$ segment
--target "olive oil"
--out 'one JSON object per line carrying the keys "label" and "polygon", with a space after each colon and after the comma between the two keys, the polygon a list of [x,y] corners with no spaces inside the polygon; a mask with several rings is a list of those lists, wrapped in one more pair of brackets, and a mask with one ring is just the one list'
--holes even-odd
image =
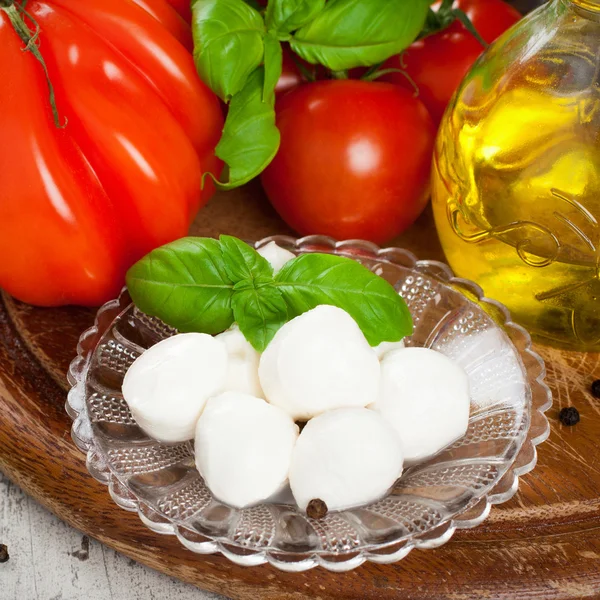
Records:
{"label": "olive oil", "polygon": [[552,0],[501,38],[480,59],[459,90],[442,123],[434,155],[433,202],[436,225],[448,261],[457,274],[478,282],[488,297],[497,299],[509,307],[514,318],[539,338],[556,345],[600,351],[600,12],[584,9],[566,0]]}

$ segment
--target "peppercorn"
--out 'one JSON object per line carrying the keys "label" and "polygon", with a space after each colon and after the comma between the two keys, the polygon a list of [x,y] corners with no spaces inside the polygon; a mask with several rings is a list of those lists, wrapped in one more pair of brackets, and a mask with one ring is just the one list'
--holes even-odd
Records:
{"label": "peppercorn", "polygon": [[0,544],[0,563],[6,563],[9,559],[9,555],[7,546],[3,544]]}
{"label": "peppercorn", "polygon": [[580,415],[578,411],[575,407],[566,407],[560,410],[559,419],[562,424],[567,426],[571,426],[577,424],[580,420]]}
{"label": "peppercorn", "polygon": [[591,385],[591,391],[593,396],[597,398],[600,398],[600,379],[596,379],[598,380],[593,381]]}
{"label": "peppercorn", "polygon": [[328,514],[328,509],[327,505],[323,500],[319,499],[313,499],[308,503],[306,512],[309,518],[314,519],[320,519],[324,517]]}

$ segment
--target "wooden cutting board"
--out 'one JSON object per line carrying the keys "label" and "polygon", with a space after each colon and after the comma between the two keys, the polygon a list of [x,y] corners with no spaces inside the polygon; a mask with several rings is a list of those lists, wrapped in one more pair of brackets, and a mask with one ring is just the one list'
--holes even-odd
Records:
{"label": "wooden cutting board", "polygon": [[[186,550],[172,537],[156,535],[142,525],[137,516],[114,506],[107,489],[87,474],[84,457],[70,440],[71,422],[64,410],[67,386],[65,375],[81,332],[93,323],[93,311],[78,308],[42,309],[27,306],[5,296],[0,301],[0,470],[70,525],[140,562],[205,589],[243,600],[332,599],[382,600],[386,599],[563,598],[600,597],[600,402],[588,392],[591,381],[600,377],[600,355],[566,352],[537,346],[537,350],[547,362],[547,380],[554,394],[554,405],[548,414],[553,430],[549,440],[540,446],[537,469],[522,478],[519,493],[508,503],[492,508],[489,518],[476,529],[457,532],[450,542],[435,550],[414,551],[397,565],[365,565],[349,573],[335,574],[318,569],[298,574],[282,573],[269,566],[246,568],[237,566],[220,556],[198,556]],[[214,198],[193,227],[193,233],[205,236],[226,233],[249,239],[290,232],[274,213],[257,187],[251,187]],[[406,234],[393,243],[413,250],[420,258],[443,259],[429,213]],[[556,420],[561,407],[574,404],[581,412],[581,423],[568,429]]]}

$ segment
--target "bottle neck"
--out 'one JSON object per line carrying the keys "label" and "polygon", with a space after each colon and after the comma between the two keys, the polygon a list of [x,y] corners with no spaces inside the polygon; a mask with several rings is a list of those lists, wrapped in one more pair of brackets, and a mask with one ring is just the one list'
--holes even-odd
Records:
{"label": "bottle neck", "polygon": [[571,4],[588,11],[596,12],[600,12],[600,0],[568,0]]}

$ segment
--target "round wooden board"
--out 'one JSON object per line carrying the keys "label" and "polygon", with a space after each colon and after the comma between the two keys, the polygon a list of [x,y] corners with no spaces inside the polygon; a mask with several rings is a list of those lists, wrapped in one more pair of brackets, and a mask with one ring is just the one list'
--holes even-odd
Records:
{"label": "round wooden board", "polygon": [[[115,506],[106,488],[93,480],[86,470],[85,459],[69,438],[71,422],[64,410],[67,385],[65,375],[80,333],[93,323],[93,311],[75,308],[37,309],[4,297],[0,303],[0,467],[12,480],[69,524],[136,560],[205,589],[237,599],[362,599],[567,598],[600,597],[600,402],[589,394],[590,381],[600,377],[600,355],[565,352],[542,347],[536,348],[547,362],[548,382],[554,394],[554,405],[548,414],[553,429],[550,439],[540,446],[536,470],[522,478],[519,493],[508,503],[492,508],[489,518],[476,529],[457,532],[450,542],[435,550],[414,551],[397,565],[368,564],[343,575],[316,569],[298,574],[282,573],[269,566],[242,568],[219,556],[198,556],[184,549],[174,538],[151,533],[134,515]],[[201,235],[228,233],[249,239],[289,232],[269,207],[258,188],[252,187],[216,197],[201,214],[192,232]],[[443,259],[429,214],[425,214],[413,228],[393,243],[411,249],[421,258]],[[571,428],[560,425],[556,417],[561,407],[574,404],[581,413],[581,423]]]}

